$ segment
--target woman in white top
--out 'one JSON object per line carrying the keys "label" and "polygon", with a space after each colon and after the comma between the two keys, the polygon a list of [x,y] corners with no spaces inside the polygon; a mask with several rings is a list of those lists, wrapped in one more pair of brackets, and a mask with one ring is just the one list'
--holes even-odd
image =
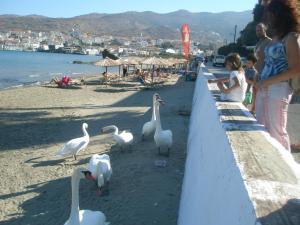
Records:
{"label": "woman in white top", "polygon": [[[230,71],[230,75],[229,78],[225,78],[210,80],[207,82],[212,83],[217,83],[217,84],[219,88],[222,93],[221,98],[221,100],[224,100],[238,102],[242,102],[244,101],[247,88],[247,85],[245,76],[240,56],[236,53],[231,53],[233,54],[228,55],[225,60],[226,68]],[[229,86],[227,87],[225,86],[224,82],[229,82]]]}

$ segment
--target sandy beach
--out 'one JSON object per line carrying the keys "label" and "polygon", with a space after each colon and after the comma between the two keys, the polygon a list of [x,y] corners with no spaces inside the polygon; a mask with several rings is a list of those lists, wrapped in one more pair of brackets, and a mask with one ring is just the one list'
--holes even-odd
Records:
{"label": "sandy beach", "polygon": [[[176,225],[185,160],[189,118],[184,112],[190,112],[194,85],[194,82],[186,82],[182,79],[173,78],[169,83],[155,89],[145,90],[138,88],[135,83],[116,84],[111,86],[91,85],[84,85],[76,89],[65,89],[41,87],[30,87],[0,91],[0,121],[1,125],[0,134],[0,180],[0,220],[2,225],[55,225],[64,224],[69,217],[71,201],[71,192],[70,177],[74,167],[86,167],[91,155],[105,153],[110,154],[113,170],[113,175],[110,185],[110,194],[106,196],[97,196],[94,182],[82,180],[80,186],[80,209],[98,210],[105,213],[109,222],[113,225],[148,225],[152,224],[169,225]],[[151,118],[152,95],[157,91],[167,103],[161,109],[162,124],[163,128],[173,130],[174,144],[169,158],[157,155],[157,150],[152,139],[141,142],[141,131],[143,124]],[[89,124],[90,143],[87,149],[79,154],[76,162],[72,157],[64,159],[54,157],[55,153],[70,139],[82,136],[81,126],[84,121]],[[110,134],[101,134],[100,130],[104,125],[116,124],[122,130],[130,130],[135,136],[133,148],[121,151],[115,144]],[[153,163],[159,159],[167,160],[167,166],[163,168],[157,167]]]}

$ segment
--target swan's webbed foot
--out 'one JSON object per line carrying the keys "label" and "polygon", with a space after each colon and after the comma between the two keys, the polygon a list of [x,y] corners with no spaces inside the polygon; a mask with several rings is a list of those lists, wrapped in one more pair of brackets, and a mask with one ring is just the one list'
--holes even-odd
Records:
{"label": "swan's webbed foot", "polygon": [[110,195],[110,191],[109,188],[104,188],[106,189],[102,190],[102,196],[109,196]]}
{"label": "swan's webbed foot", "polygon": [[170,148],[168,148],[166,155],[168,158],[170,155]]}
{"label": "swan's webbed foot", "polygon": [[108,196],[110,193],[108,186],[104,187],[106,188],[101,187],[97,187],[97,195],[100,196]]}
{"label": "swan's webbed foot", "polygon": [[98,196],[101,196],[102,194],[102,187],[97,187],[97,190],[96,191]]}

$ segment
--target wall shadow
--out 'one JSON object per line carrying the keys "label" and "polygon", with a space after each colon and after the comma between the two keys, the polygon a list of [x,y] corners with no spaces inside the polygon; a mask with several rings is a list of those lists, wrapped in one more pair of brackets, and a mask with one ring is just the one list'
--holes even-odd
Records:
{"label": "wall shadow", "polygon": [[[144,123],[151,118],[151,108],[144,115],[136,112],[125,111],[108,113],[98,113],[82,117],[72,117],[68,118],[56,117],[42,117],[50,114],[47,111],[62,109],[91,109],[115,107],[151,107],[152,105],[152,97],[155,92],[159,92],[163,98],[167,101],[167,106],[162,108],[162,114],[166,107],[172,106],[176,101],[173,96],[177,85],[185,85],[183,80],[179,79],[175,85],[163,87],[158,90],[141,91],[137,92],[122,100],[111,105],[104,106],[87,104],[79,107],[51,107],[45,108],[41,107],[31,108],[0,109],[0,119],[4,121],[9,121],[13,120],[23,122],[21,123],[2,123],[0,131],[0,151],[7,150],[14,150],[37,146],[50,145],[57,143],[64,143],[71,139],[82,136],[81,125],[85,122],[89,124],[88,132],[90,136],[94,136],[99,135],[100,128],[106,125],[114,124],[118,125],[121,129],[130,129],[133,124],[139,124],[138,128],[133,129],[133,132],[139,133],[141,128]],[[191,99],[187,100],[182,100],[191,103]],[[25,110],[23,112],[14,112],[14,110],[19,111]],[[43,110],[42,112],[38,112],[38,110]]]}
{"label": "wall shadow", "polygon": [[[0,135],[0,150],[13,150],[36,146],[49,145],[56,143],[64,143],[71,139],[83,136],[81,128],[83,123],[85,122],[89,124],[88,132],[91,137],[94,136],[99,135],[101,127],[114,123],[123,129],[130,129],[129,124],[138,121],[143,121],[143,114],[133,112],[123,111],[124,112],[112,113],[99,113],[83,117],[66,119],[61,117],[43,118],[38,118],[39,113],[33,113],[33,114],[25,112],[24,114],[28,121],[23,123],[7,123],[1,124]],[[22,113],[18,113],[18,118],[22,118]],[[7,116],[7,113],[3,114]]]}
{"label": "wall shadow", "polygon": [[[262,217],[258,219],[261,224],[264,225],[299,225],[300,223],[300,200],[298,199],[292,199],[288,201],[287,202],[283,207],[278,210],[271,213],[266,216]],[[270,203],[271,205],[275,203]]]}

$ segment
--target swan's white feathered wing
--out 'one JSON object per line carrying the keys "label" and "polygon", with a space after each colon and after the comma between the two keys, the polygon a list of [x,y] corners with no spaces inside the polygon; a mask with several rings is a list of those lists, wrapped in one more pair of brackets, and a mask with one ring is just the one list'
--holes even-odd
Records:
{"label": "swan's white feathered wing", "polygon": [[131,144],[133,140],[133,136],[132,133],[125,131],[122,132],[118,134],[114,134],[113,139],[114,137],[114,139],[118,144],[119,145],[121,146]]}
{"label": "swan's white feathered wing", "polygon": [[155,122],[156,121],[152,120],[147,122],[143,125],[142,131],[142,135],[147,136],[149,136],[155,132],[156,126]]}
{"label": "swan's white feathered wing", "polygon": [[64,145],[62,149],[61,149],[55,154],[58,156],[66,156],[73,155],[77,153],[86,148],[89,142],[89,138],[84,136],[84,137],[73,139],[69,141]]}
{"label": "swan's white feathered wing", "polygon": [[133,141],[133,137],[132,133],[125,131],[124,131],[119,134],[120,138],[124,141],[125,144],[128,144],[132,142]]}
{"label": "swan's white feathered wing", "polygon": [[173,135],[171,130],[164,130],[157,132],[154,137],[157,147],[164,148],[170,148],[172,147],[173,139]]}
{"label": "swan's white feathered wing", "polygon": [[106,217],[103,213],[99,211],[81,210],[80,209],[79,214],[80,225],[109,225],[108,221],[107,223],[106,221]]}
{"label": "swan's white feathered wing", "polygon": [[101,170],[103,174],[105,182],[110,180],[110,179],[112,175],[112,169],[110,161],[110,157],[106,154],[98,155],[99,154],[94,154],[91,158],[89,162],[88,169],[96,179],[99,171],[97,171],[98,167],[98,164],[101,163]]}
{"label": "swan's white feathered wing", "polygon": [[[80,210],[79,213],[79,225],[108,225],[111,223],[107,222],[106,221],[106,217],[103,212],[98,211],[84,210]],[[73,225],[73,223],[69,220],[63,225]]]}

